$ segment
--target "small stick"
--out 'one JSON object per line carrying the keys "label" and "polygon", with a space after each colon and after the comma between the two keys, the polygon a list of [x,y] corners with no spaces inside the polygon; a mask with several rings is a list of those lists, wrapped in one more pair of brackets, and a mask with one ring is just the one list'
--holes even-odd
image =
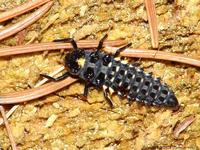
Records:
{"label": "small stick", "polygon": [[17,148],[13,135],[10,127],[8,123],[8,121],[5,114],[5,110],[3,106],[0,105],[0,110],[4,121],[5,125],[8,135],[8,136],[10,140],[11,145],[13,150],[17,150]]}
{"label": "small stick", "polygon": [[[172,61],[187,64],[198,67],[200,67],[200,60],[196,59],[192,57],[186,56],[179,54],[172,53],[159,51],[155,50],[136,49],[135,49],[129,48],[120,53],[121,56],[129,57],[142,58],[154,59],[163,60]],[[106,52],[115,53],[115,52],[117,48],[111,47],[105,47],[105,50]]]}
{"label": "small stick", "polygon": [[[6,114],[6,118],[9,118],[19,106],[20,105],[14,105]],[[59,73],[63,70],[64,70],[64,66],[62,67],[61,67],[55,71],[50,74],[50,76],[54,76]],[[34,87],[38,87],[42,85],[46,82],[48,81],[48,79],[44,79],[42,80],[35,85]],[[0,118],[0,125],[3,124],[3,118]]]}
{"label": "small stick", "polygon": [[145,4],[147,12],[147,15],[149,23],[151,37],[152,47],[154,48],[158,48],[158,27],[156,15],[155,6],[154,0],[145,0]]}
{"label": "small stick", "polygon": [[0,23],[7,20],[20,15],[33,9],[46,3],[50,1],[51,0],[31,0],[17,7],[10,9],[9,10],[2,13],[0,13]]}
{"label": "small stick", "polygon": [[[5,56],[7,56],[21,54],[29,53],[43,51],[57,50],[62,49],[71,49],[72,47],[70,43],[51,42],[49,43],[43,43],[33,44],[18,46],[14,46],[10,47],[0,48],[0,57]],[[82,40],[77,42],[78,46],[78,47],[83,48],[96,48],[98,45],[99,41],[97,40]],[[123,40],[109,40],[104,42],[104,45],[111,46],[119,46],[125,44],[125,41]]]}
{"label": "small stick", "polygon": [[2,40],[22,30],[28,26],[32,24],[44,15],[50,8],[53,4],[54,3],[50,1],[50,2],[47,3],[41,7],[36,11],[29,16],[23,20],[9,27],[7,27],[7,28],[0,31],[0,40]]}
{"label": "small stick", "polygon": [[177,125],[174,130],[173,134],[175,138],[178,138],[180,133],[186,129],[195,119],[195,117],[194,116],[190,116],[188,117],[182,122]]}

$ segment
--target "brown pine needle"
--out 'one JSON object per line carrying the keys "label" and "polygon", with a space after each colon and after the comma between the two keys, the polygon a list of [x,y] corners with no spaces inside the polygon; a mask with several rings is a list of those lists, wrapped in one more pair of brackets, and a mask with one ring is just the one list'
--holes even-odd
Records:
{"label": "brown pine needle", "polygon": [[0,13],[0,23],[7,20],[20,15],[33,9],[46,3],[51,0],[31,0],[19,6],[12,9],[9,9],[9,10],[2,13]]}
{"label": "brown pine needle", "polygon": [[[21,54],[29,53],[42,51],[46,51],[62,49],[71,49],[72,47],[70,43],[51,42],[49,43],[44,43],[32,44],[19,46],[15,46],[3,48],[0,48],[0,57],[4,56],[8,56],[12,55]],[[82,40],[77,42],[78,46],[78,47],[83,48],[96,48],[98,45],[99,41],[97,40]],[[123,40],[112,40],[108,41],[105,41],[104,44],[108,46],[119,46],[125,44],[125,41]]]}
{"label": "brown pine needle", "polygon": [[[120,53],[121,56],[129,57],[142,58],[154,59],[161,60],[172,61],[181,63],[186,64],[192,65],[193,66],[200,67],[200,60],[196,59],[192,57],[186,56],[181,54],[177,54],[173,53],[165,52],[154,50],[137,49],[129,48]],[[108,52],[115,53],[115,52],[117,48],[111,47],[105,47],[105,50]]]}
{"label": "brown pine needle", "polygon": [[0,40],[2,40],[22,30],[28,26],[32,24],[44,15],[50,8],[53,4],[54,3],[50,1],[50,2],[47,3],[41,7],[36,11],[29,16],[23,20],[11,26],[6,28],[7,29],[0,30]]}
{"label": "brown pine needle", "polygon": [[0,104],[11,104],[20,103],[36,99],[44,96],[57,91],[63,88],[64,87],[69,85],[75,82],[77,80],[70,77],[67,78],[61,81],[57,82],[51,82],[39,87],[34,88],[26,90],[20,92],[16,92],[0,96]]}
{"label": "brown pine needle", "polygon": [[9,139],[11,143],[12,148],[13,150],[17,150],[17,148],[13,135],[10,127],[8,123],[8,121],[5,114],[5,110],[3,106],[0,105],[0,109],[4,122],[8,135]]}
{"label": "brown pine needle", "polygon": [[156,16],[155,5],[154,0],[145,0],[145,4],[147,12],[147,15],[149,23],[151,37],[152,47],[154,48],[158,48],[158,25]]}

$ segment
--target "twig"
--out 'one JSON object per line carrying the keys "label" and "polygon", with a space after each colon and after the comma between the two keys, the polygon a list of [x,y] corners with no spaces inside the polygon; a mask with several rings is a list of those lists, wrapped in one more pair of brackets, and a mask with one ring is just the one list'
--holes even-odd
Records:
{"label": "twig", "polygon": [[2,106],[0,106],[0,110],[4,121],[7,132],[10,140],[11,144],[13,150],[17,150],[17,147],[13,136],[12,132],[8,123],[8,121],[6,117],[4,107]]}
{"label": "twig", "polygon": [[49,2],[47,3],[40,8],[29,16],[23,20],[5,29],[0,31],[0,40],[4,39],[22,30],[36,21],[40,18],[48,11],[53,4],[53,2]]}
{"label": "twig", "polygon": [[51,0],[31,0],[19,6],[4,12],[0,14],[0,23],[7,20],[20,15],[33,9],[50,1]]}
{"label": "twig", "polygon": [[158,48],[158,27],[156,15],[155,6],[154,0],[145,0],[145,4],[147,12],[147,15],[149,23],[151,37],[152,47],[154,48]]}
{"label": "twig", "polygon": [[[135,49],[129,48],[119,54],[122,56],[129,57],[144,58],[153,59],[164,60],[177,62],[187,64],[198,67],[200,67],[200,60],[196,59],[192,57],[186,56],[179,54],[172,53],[159,51],[155,50],[136,49]],[[111,47],[105,47],[105,50],[108,52],[115,53],[115,52],[117,48]]]}
{"label": "twig", "polygon": [[188,117],[182,122],[177,125],[174,130],[173,134],[175,138],[178,138],[180,133],[186,129],[195,119],[195,117],[194,116],[190,116]]}
{"label": "twig", "polygon": [[[62,49],[71,49],[72,47],[70,43],[60,43],[53,42],[49,43],[44,43],[32,44],[20,46],[15,46],[3,48],[0,48],[0,57],[4,56],[8,56],[12,55],[21,54],[37,52],[42,51],[46,51]],[[99,42],[98,40],[84,40],[77,42],[78,46],[78,47],[83,48],[96,48]],[[123,40],[114,40],[110,41],[105,41],[104,45],[111,46],[119,46],[125,44],[125,41]]]}

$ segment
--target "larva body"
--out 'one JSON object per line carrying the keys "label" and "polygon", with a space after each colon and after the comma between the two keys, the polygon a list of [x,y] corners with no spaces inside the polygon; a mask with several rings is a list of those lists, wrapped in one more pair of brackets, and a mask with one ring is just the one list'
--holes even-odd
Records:
{"label": "larva body", "polygon": [[[179,104],[174,94],[165,84],[161,84],[160,80],[156,78],[153,78],[151,74],[147,74],[142,70],[137,67],[130,64],[126,64],[119,60],[116,60],[113,56],[100,52],[98,54],[98,59],[96,55],[95,57],[95,52],[87,51],[82,51],[81,57],[77,61],[81,67],[80,68],[76,75],[85,81],[94,86],[98,88],[103,88],[104,90],[108,88],[110,93],[116,92],[120,97],[126,97],[130,101],[137,101],[149,105],[162,106],[171,107],[175,107]],[[66,64],[69,64],[69,57],[66,57]],[[81,61],[83,61],[81,65]]]}
{"label": "larva body", "polygon": [[166,84],[162,84],[159,79],[153,78],[151,74],[147,74],[141,69],[133,65],[125,63],[126,62],[122,61],[117,57],[120,53],[122,51],[131,45],[131,43],[123,47],[118,49],[114,55],[106,54],[101,51],[103,45],[103,41],[106,39],[107,35],[100,40],[100,41],[96,51],[83,50],[78,48],[76,42],[71,38],[59,40],[55,40],[58,42],[62,41],[71,43],[74,50],[66,55],[64,63],[68,72],[57,78],[53,78],[47,75],[41,75],[52,80],[56,81],[61,80],[69,76],[72,76],[76,78],[80,78],[85,81],[84,96],[87,96],[89,87],[92,86],[103,89],[105,98],[107,99],[111,106],[113,106],[111,96],[113,93],[117,93],[120,97],[126,97],[130,101],[137,101],[149,105],[169,107],[178,107],[178,102],[173,92]]}

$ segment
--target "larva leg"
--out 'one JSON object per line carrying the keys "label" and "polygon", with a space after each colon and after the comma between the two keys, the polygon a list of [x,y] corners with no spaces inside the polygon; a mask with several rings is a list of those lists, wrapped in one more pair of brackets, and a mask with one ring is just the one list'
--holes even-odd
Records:
{"label": "larva leg", "polygon": [[98,52],[102,49],[103,45],[103,44],[105,40],[108,36],[107,33],[99,42],[99,44],[96,51],[96,54],[98,54]]}
{"label": "larva leg", "polygon": [[84,89],[84,91],[83,96],[86,97],[88,96],[89,87],[92,86],[88,83],[86,83]]}
{"label": "larva leg", "polygon": [[99,53],[103,46],[103,44],[108,35],[106,34],[99,42],[98,46],[95,52],[91,53],[90,58],[91,56],[91,62],[93,62],[93,63],[97,61],[99,58]]}
{"label": "larva leg", "polygon": [[132,43],[130,43],[120,48],[115,52],[114,57],[117,57],[120,53],[121,52],[132,45]]}
{"label": "larva leg", "polygon": [[105,87],[103,87],[104,92],[104,96],[106,99],[111,108],[115,107],[114,106],[110,95],[109,88]]}
{"label": "larva leg", "polygon": [[69,73],[67,72],[63,74],[63,75],[56,78],[54,78],[45,74],[40,74],[40,76],[44,77],[55,82],[62,80],[68,77],[69,75]]}

